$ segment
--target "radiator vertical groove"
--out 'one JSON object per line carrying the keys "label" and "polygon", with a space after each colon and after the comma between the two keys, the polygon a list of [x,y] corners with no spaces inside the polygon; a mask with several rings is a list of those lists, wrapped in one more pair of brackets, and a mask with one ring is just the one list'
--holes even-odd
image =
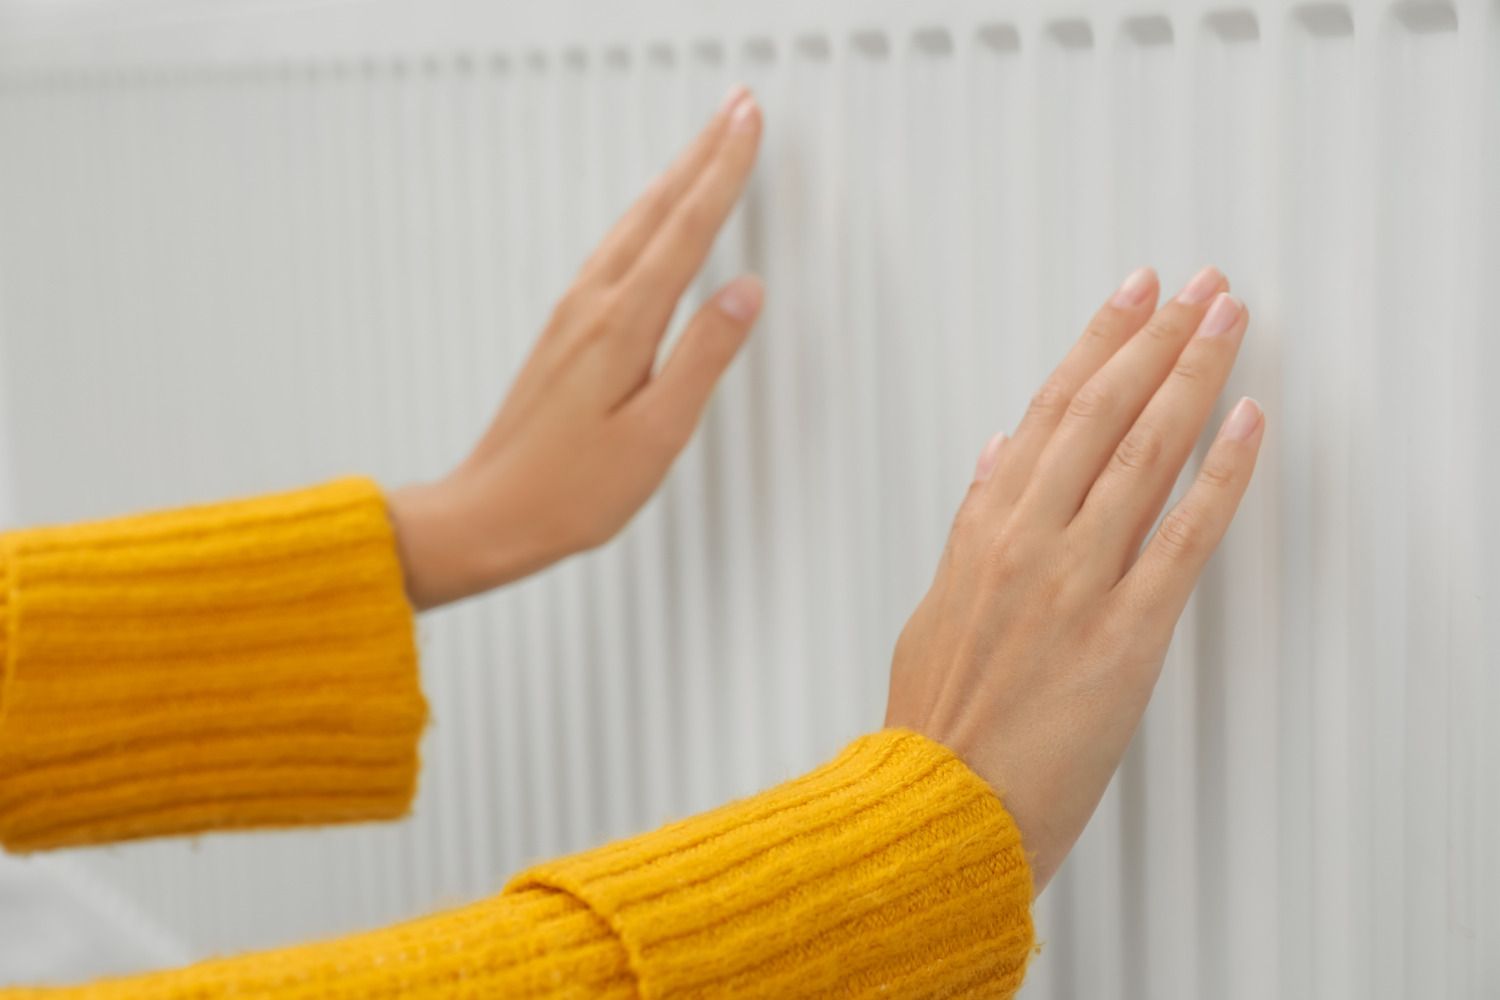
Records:
{"label": "radiator vertical groove", "polygon": [[1254,393],[1271,418],[1260,471],[1181,625],[1145,721],[1098,813],[1037,910],[1040,939],[1027,998],[1485,997],[1500,994],[1500,824],[1496,594],[1500,429],[1488,397],[1499,362],[1489,286],[1500,265],[1500,3],[1495,0],[1175,0],[1138,9],[949,0],[845,6],[776,0],[733,14],[679,1],[502,5],[378,0],[177,21],[153,4],[21,5],[0,0],[0,456],[0,483],[22,521],[57,521],[272,488],[357,470],[393,485],[440,474],[480,433],[587,250],[737,80],[752,84],[766,110],[765,146],[748,191],[674,320],[664,353],[712,290],[747,269],[767,278],[766,312],[665,486],[615,543],[496,594],[422,619],[419,632],[432,717],[415,815],[395,825],[130,845],[73,859],[203,955],[373,926],[495,891],[520,864],[657,824],[799,772],[882,720],[890,648],[932,573],[976,454],[991,432],[1009,428],[1096,305],[1134,265],[1156,263],[1167,295],[1207,260],[1229,272],[1254,321],[1224,401]]}

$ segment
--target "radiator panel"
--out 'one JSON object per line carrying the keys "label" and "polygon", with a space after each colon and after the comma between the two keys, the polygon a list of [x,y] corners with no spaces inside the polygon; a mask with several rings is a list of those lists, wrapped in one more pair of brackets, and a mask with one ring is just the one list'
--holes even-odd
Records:
{"label": "radiator panel", "polygon": [[1102,3],[1055,9],[1040,3],[769,3],[747,10],[663,0],[624,4],[227,4],[204,16],[172,3],[0,7],[0,456],[16,522],[58,521],[275,488],[357,469],[392,484],[439,473],[481,429],[573,270],[608,223],[737,79],[756,87],[769,123],[756,177],[683,311],[740,269],[766,276],[767,312],[665,487],[618,540],[535,579],[422,620],[424,678],[434,711],[415,816],[397,825],[139,844],[69,855],[64,862],[128,899],[196,955],[267,946],[386,922],[495,891],[522,863],[658,824],[802,771],[882,719],[890,645],[928,581],[976,453],[993,429],[1008,427],[1099,300],[1138,262],[1155,262],[1170,289],[1209,259],[1229,273],[1255,318],[1226,399],[1256,394],[1271,420],[1256,482],[1183,621],[1143,727],[1082,842],[1042,902],[1028,997],[1479,997],[1500,994],[1500,810],[1495,570],[1500,561],[1500,429],[1487,390],[1499,363],[1490,287],[1500,262],[1500,3],[1163,4],[1125,16]]}

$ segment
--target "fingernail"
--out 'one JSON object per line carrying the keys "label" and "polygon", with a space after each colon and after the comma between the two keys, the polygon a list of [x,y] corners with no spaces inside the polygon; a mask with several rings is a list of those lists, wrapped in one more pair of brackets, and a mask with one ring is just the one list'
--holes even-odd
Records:
{"label": "fingernail", "polygon": [[759,108],[753,97],[747,94],[735,108],[732,115],[730,125],[731,131],[748,131],[754,127],[758,118]]}
{"label": "fingernail", "polygon": [[1225,333],[1232,329],[1239,320],[1243,307],[1239,300],[1228,293],[1220,293],[1215,299],[1197,330],[1197,337],[1208,338]]}
{"label": "fingernail", "polygon": [[1197,304],[1206,301],[1218,287],[1222,280],[1222,276],[1218,269],[1212,266],[1207,266],[1198,272],[1180,292],[1177,297],[1179,301],[1188,304]]}
{"label": "fingernail", "polygon": [[1001,446],[1005,440],[1006,435],[1002,432],[997,432],[985,445],[980,455],[977,463],[974,477],[975,481],[983,481],[988,478],[994,467]]}
{"label": "fingernail", "polygon": [[732,319],[742,323],[748,322],[756,316],[763,300],[764,291],[761,282],[749,276],[734,280],[718,293],[715,300],[717,308]]}
{"label": "fingernail", "polygon": [[1258,403],[1250,397],[1243,397],[1236,405],[1225,422],[1222,434],[1226,439],[1242,441],[1249,439],[1255,431],[1262,419],[1262,411]]}
{"label": "fingernail", "polygon": [[1144,302],[1153,284],[1154,273],[1150,267],[1140,267],[1126,277],[1110,300],[1111,305],[1121,308],[1135,306]]}
{"label": "fingernail", "polygon": [[748,88],[743,84],[736,84],[728,90],[718,110],[722,113],[727,111],[740,101],[748,92]]}

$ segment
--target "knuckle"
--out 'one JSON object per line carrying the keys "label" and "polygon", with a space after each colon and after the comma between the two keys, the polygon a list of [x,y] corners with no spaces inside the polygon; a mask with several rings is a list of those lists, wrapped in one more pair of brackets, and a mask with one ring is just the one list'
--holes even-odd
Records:
{"label": "knuckle", "polygon": [[608,318],[602,315],[594,315],[581,324],[581,339],[591,343],[608,341],[614,329],[613,324],[609,322]]}
{"label": "knuckle", "polygon": [[1101,381],[1091,380],[1082,387],[1068,403],[1067,414],[1075,419],[1088,420],[1096,419],[1105,415],[1112,410],[1114,393]]}
{"label": "knuckle", "polygon": [[1208,376],[1204,366],[1200,361],[1189,356],[1193,352],[1189,351],[1175,363],[1170,376],[1180,383],[1195,385],[1202,382]]}
{"label": "knuckle", "polygon": [[622,284],[596,292],[590,299],[591,311],[597,316],[610,318],[622,316],[634,297],[629,287]]}
{"label": "knuckle", "polygon": [[1153,467],[1160,457],[1164,448],[1164,440],[1160,432],[1148,425],[1138,424],[1122,439],[1113,456],[1114,464],[1122,470],[1132,472],[1141,472]]}
{"label": "knuckle", "polygon": [[623,289],[609,289],[593,297],[586,310],[580,308],[579,319],[587,339],[595,341],[607,340],[620,332],[627,324],[629,299]]}
{"label": "knuckle", "polygon": [[1201,520],[1192,508],[1179,508],[1170,512],[1163,520],[1158,529],[1158,540],[1169,557],[1180,559],[1186,558],[1196,553],[1203,545],[1204,533]]}
{"label": "knuckle", "polygon": [[1209,457],[1200,469],[1198,478],[1204,484],[1217,490],[1226,490],[1233,486],[1236,478],[1236,470],[1231,463],[1218,458]]}
{"label": "knuckle", "polygon": [[984,575],[994,586],[1001,586],[1024,575],[1027,561],[1024,547],[1016,542],[1007,532],[1002,531],[994,534],[987,540],[983,555]]}
{"label": "knuckle", "polygon": [[1028,415],[1048,421],[1061,416],[1072,395],[1055,379],[1049,379],[1032,397],[1028,406]]}
{"label": "knuckle", "polygon": [[591,333],[606,313],[600,307],[601,299],[606,293],[580,285],[575,285],[564,293],[554,304],[549,320],[549,326],[561,330]]}
{"label": "knuckle", "polygon": [[1180,338],[1179,324],[1173,322],[1170,315],[1158,315],[1146,323],[1140,335],[1150,341],[1159,344],[1173,344]]}
{"label": "knuckle", "polygon": [[1011,522],[997,529],[981,527],[983,533],[982,564],[984,578],[997,590],[1023,582],[1028,589],[1043,590],[1047,588],[1050,578],[1044,558],[1045,547],[1039,547],[1034,539],[1021,531]]}
{"label": "knuckle", "polygon": [[1108,325],[1096,319],[1088,324],[1085,328],[1081,338],[1082,342],[1094,344],[1107,344],[1112,342],[1114,338]]}
{"label": "knuckle", "polygon": [[582,324],[579,339],[586,345],[607,343],[611,340],[616,328],[605,316],[592,317]]}
{"label": "knuckle", "polygon": [[687,238],[697,238],[713,232],[717,227],[717,220],[713,207],[706,199],[696,198],[683,204],[679,221],[680,232]]}

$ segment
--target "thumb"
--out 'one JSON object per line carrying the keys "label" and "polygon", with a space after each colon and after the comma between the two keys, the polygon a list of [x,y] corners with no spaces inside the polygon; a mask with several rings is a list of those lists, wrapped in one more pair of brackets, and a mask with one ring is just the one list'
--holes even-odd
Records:
{"label": "thumb", "polygon": [[699,421],[713,389],[745,340],[761,309],[764,297],[764,284],[755,275],[742,275],[721,287],[694,315],[662,369],[641,392],[640,406],[652,411],[651,420],[674,435],[678,448],[685,444]]}

